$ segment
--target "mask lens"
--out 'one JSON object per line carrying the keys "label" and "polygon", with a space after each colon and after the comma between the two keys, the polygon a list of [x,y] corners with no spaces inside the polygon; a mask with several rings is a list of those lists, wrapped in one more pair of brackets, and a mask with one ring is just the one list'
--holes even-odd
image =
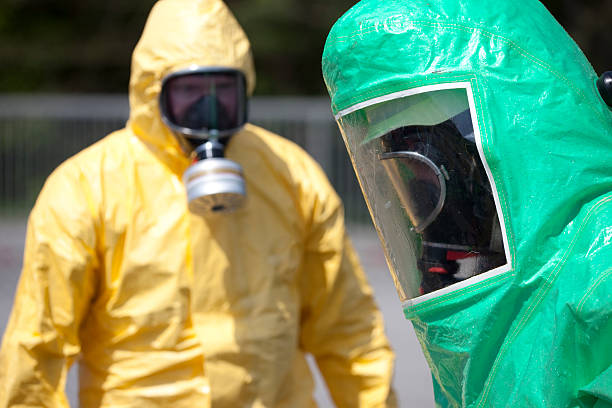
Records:
{"label": "mask lens", "polygon": [[206,71],[170,76],[164,83],[162,87],[161,104],[162,114],[165,120],[172,126],[183,129],[207,132],[214,130],[221,132],[238,128],[246,122],[246,108],[245,79],[243,74],[238,71],[225,71]]}
{"label": "mask lens", "polygon": [[437,166],[425,156],[415,152],[394,152],[381,154],[380,159],[399,197],[401,204],[405,209],[416,231],[421,232],[433,221],[440,212],[444,203],[445,193],[445,184],[443,176]]}

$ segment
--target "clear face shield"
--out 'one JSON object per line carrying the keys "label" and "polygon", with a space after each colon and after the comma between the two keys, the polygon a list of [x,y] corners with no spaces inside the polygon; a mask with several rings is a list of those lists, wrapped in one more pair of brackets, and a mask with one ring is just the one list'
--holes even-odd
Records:
{"label": "clear face shield", "polygon": [[383,244],[396,287],[403,302],[421,296],[426,298],[466,285],[478,278],[507,269],[507,255],[492,188],[478,149],[473,118],[466,88],[452,88],[419,93],[399,93],[360,104],[339,113],[338,122],[366,199]]}

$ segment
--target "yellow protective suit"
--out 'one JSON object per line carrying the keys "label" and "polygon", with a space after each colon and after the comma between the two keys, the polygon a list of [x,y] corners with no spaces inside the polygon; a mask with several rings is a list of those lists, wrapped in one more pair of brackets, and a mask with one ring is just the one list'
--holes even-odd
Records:
{"label": "yellow protective suit", "polygon": [[225,156],[243,166],[248,196],[246,206],[235,213],[202,217],[190,214],[181,177],[190,162],[175,138],[162,123],[157,109],[161,77],[192,64],[236,67],[246,73],[250,91],[254,87],[254,72],[247,38],[225,5],[219,1],[160,0],[154,7],[134,54],[130,90],[131,113],[128,125],[66,161],[48,179],[29,218],[23,271],[0,354],[0,406],[60,407],[68,405],[63,390],[69,364],[80,357],[80,398],[82,407],[205,407],[209,405],[231,407],[313,407],[313,383],[304,355],[313,354],[337,405],[349,407],[394,405],[390,386],[393,356],[384,334],[382,320],[344,228],[342,204],[316,163],[296,145],[251,124],[231,139]]}

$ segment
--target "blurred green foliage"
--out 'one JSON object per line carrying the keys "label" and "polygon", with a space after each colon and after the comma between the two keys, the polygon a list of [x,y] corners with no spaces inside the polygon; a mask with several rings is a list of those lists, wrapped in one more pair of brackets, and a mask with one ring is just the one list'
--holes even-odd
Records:
{"label": "blurred green foliage", "polygon": [[[131,52],[138,39],[149,11],[154,1],[146,0],[3,0],[0,9],[0,92],[126,92],[128,83]],[[320,66],[320,59],[325,38],[331,26],[341,14],[355,2],[351,0],[227,0],[229,7],[233,10],[252,42],[258,78],[256,95],[286,95],[290,94],[325,95]],[[580,45],[598,73],[612,68],[612,31],[608,26],[612,21],[612,0],[545,0],[544,3]]]}

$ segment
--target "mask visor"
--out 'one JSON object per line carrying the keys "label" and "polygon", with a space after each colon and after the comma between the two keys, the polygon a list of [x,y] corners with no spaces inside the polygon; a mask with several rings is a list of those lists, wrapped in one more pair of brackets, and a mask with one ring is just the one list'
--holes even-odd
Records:
{"label": "mask visor", "polygon": [[162,118],[170,128],[187,136],[206,138],[213,136],[221,137],[235,133],[246,123],[247,118],[246,101],[246,78],[240,71],[226,68],[201,68],[175,72],[167,76],[162,83],[162,90],[160,96],[160,107]]}

